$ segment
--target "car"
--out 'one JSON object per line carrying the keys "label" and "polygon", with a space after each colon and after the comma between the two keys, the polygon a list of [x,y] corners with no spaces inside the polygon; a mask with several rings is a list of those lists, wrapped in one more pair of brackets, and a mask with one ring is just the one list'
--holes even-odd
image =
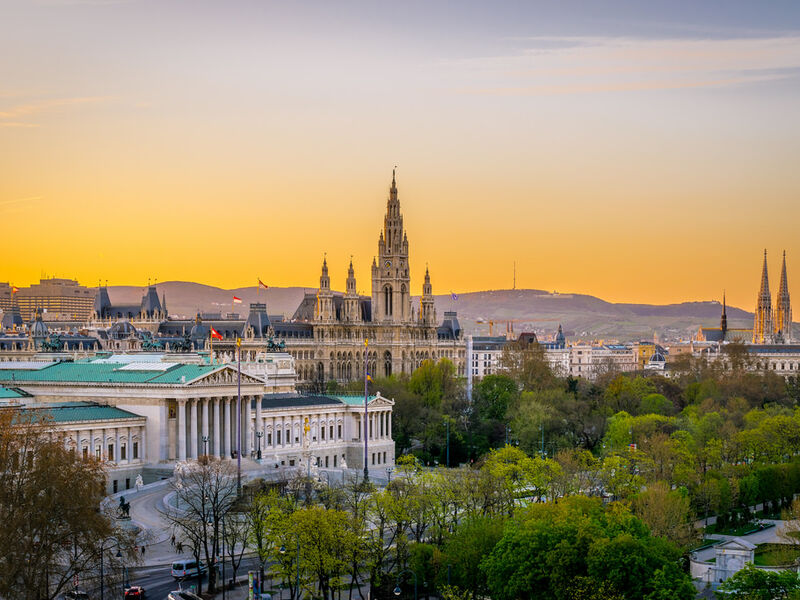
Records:
{"label": "car", "polygon": [[125,590],[124,595],[124,600],[146,600],[146,593],[144,588],[140,586],[131,586]]}
{"label": "car", "polygon": [[167,600],[203,600],[200,597],[192,592],[184,590],[177,590],[169,593]]}
{"label": "car", "polygon": [[80,590],[72,590],[63,594],[62,599],[65,600],[90,600],[88,593]]}
{"label": "car", "polygon": [[[193,559],[173,561],[171,572],[172,576],[177,579],[181,579],[196,576],[198,575],[198,563]],[[206,573],[207,569],[206,565],[201,561],[199,564],[199,574],[201,575]]]}

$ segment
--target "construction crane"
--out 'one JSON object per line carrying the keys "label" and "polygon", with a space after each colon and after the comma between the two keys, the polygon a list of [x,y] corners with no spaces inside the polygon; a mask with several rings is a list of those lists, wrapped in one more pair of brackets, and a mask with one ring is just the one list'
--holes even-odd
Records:
{"label": "construction crane", "polygon": [[525,323],[548,322],[556,322],[559,320],[554,318],[544,319],[497,319],[497,320],[478,318],[475,323],[489,324],[489,335],[493,336],[493,328],[496,323],[506,323],[506,333],[513,333],[513,323]]}

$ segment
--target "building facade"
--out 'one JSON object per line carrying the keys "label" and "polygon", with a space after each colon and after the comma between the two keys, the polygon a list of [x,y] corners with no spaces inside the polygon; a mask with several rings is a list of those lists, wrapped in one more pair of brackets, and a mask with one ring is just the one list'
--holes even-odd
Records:
{"label": "building facade", "polygon": [[91,317],[95,300],[96,290],[82,286],[75,280],[55,278],[41,279],[39,283],[26,288],[20,288],[13,296],[23,321],[30,321],[34,319],[37,310],[41,311],[45,320],[50,321],[70,321],[85,322]]}

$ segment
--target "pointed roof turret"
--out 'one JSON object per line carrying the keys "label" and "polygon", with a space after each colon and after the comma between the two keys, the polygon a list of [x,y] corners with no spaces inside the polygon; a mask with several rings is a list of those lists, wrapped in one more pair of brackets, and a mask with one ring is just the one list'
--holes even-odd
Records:
{"label": "pointed roof turret", "polygon": [[783,257],[781,274],[779,286],[778,296],[780,297],[788,293],[788,288],[786,268],[786,253],[784,249],[783,253]]}
{"label": "pointed roof turret", "polygon": [[324,256],[320,279],[320,290],[326,290],[330,288],[330,282],[327,263],[326,256]]}

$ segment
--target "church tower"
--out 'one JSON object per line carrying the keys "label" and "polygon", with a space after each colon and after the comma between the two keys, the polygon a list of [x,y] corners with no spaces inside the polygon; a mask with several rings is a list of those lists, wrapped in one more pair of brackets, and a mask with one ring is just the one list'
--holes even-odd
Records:
{"label": "church tower", "polygon": [[380,235],[378,243],[378,255],[372,266],[372,304],[373,320],[378,323],[402,324],[411,322],[410,282],[408,260],[408,241],[403,228],[403,218],[400,210],[394,169],[393,176],[388,198],[383,230]]}
{"label": "church tower", "polygon": [[776,301],[776,307],[774,316],[775,334],[776,339],[786,343],[792,342],[792,318],[790,300],[787,281],[785,251],[784,250],[781,275],[778,294]]}
{"label": "church tower", "polygon": [[727,331],[727,324],[726,303],[726,299],[725,292],[723,292],[723,304],[721,317],[720,322],[721,336],[722,340],[725,340]]}
{"label": "church tower", "polygon": [[436,324],[436,315],[434,303],[434,298],[432,292],[432,288],[428,269],[426,269],[425,277],[423,287],[423,292],[420,301],[420,313],[419,317],[421,324],[427,327],[434,327]]}
{"label": "church tower", "polygon": [[773,331],[772,322],[772,313],[771,298],[769,287],[767,268],[767,254],[765,248],[760,291],[758,296],[754,319],[753,336],[752,341],[756,344],[765,344],[771,341]]}
{"label": "church tower", "polygon": [[331,290],[326,257],[323,262],[319,288],[315,310],[315,320],[319,321],[328,322],[332,321],[334,316],[333,299],[333,293]]}
{"label": "church tower", "polygon": [[344,299],[344,320],[351,322],[355,322],[360,321],[360,300],[357,292],[353,264],[351,259],[348,271],[346,283],[346,291]]}

